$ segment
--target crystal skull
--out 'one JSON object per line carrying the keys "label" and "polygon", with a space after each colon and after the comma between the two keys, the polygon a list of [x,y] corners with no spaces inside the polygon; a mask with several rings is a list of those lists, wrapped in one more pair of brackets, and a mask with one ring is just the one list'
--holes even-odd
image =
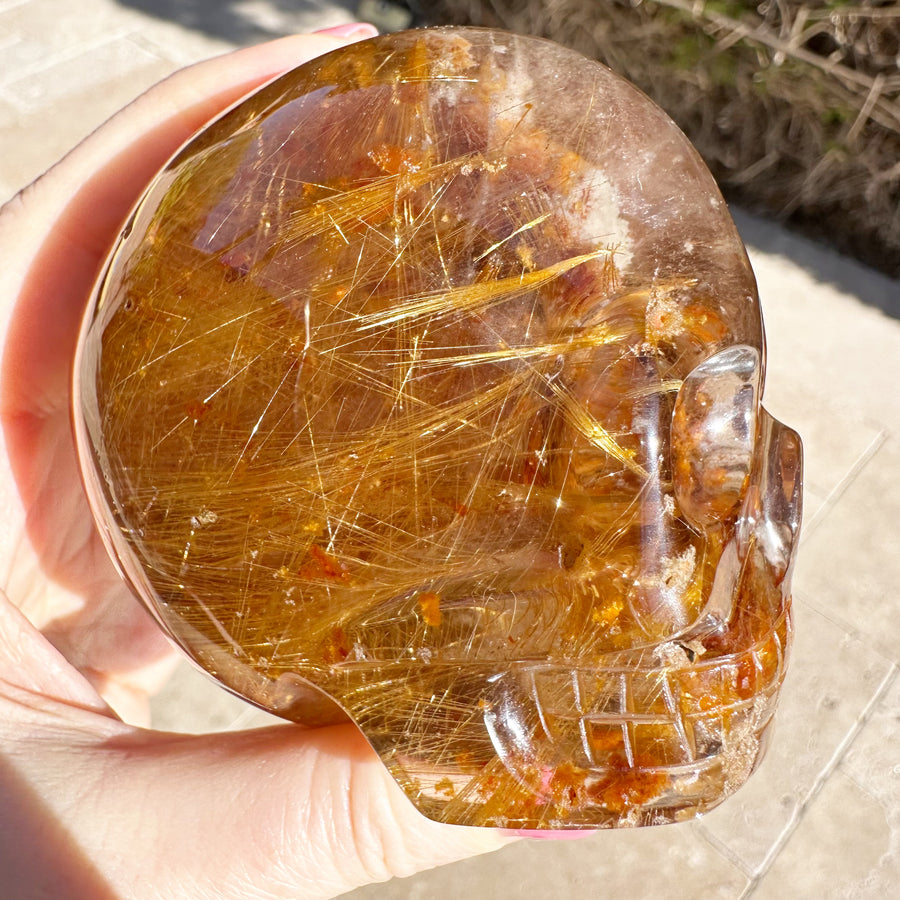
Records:
{"label": "crystal skull", "polygon": [[744,782],[762,755],[790,648],[790,572],[800,519],[801,453],[799,437],[760,407],[765,348],[754,278],[733,223],[709,173],[677,127],[641,93],[604,67],[550,42],[488,30],[438,29],[386,35],[333,52],[280,77],[231,109],[185,145],[146,190],[111,255],[83,324],[74,382],[75,426],[86,489],[107,547],[129,585],[189,656],[233,692],[288,719],[311,726],[352,719],[412,801],[426,816],[449,823],[532,829],[578,829],[682,821],[710,809]]}

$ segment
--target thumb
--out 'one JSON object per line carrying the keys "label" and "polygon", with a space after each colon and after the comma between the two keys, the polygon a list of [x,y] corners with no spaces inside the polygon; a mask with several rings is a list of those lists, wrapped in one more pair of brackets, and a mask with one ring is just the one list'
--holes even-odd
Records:
{"label": "thumb", "polygon": [[[249,896],[271,898],[330,898],[362,885],[412,873],[498,848],[509,840],[489,830],[441,825],[423,818],[412,806],[355,727],[346,725],[311,731],[289,726],[220,735],[182,737],[139,734],[132,739],[113,742],[124,766],[114,777],[115,791],[124,795],[121,808],[134,807],[133,792],[140,791],[142,840],[151,841],[161,866],[153,873],[159,896],[179,896],[180,885],[197,885],[197,896],[241,900]],[[117,890],[130,882],[130,875],[117,881]]]}
{"label": "thumb", "polygon": [[251,731],[199,736],[173,735],[133,728],[114,718],[88,683],[5,598],[0,597],[0,804],[8,813],[0,821],[0,871],[12,897],[64,896],[70,900],[213,898],[220,900],[333,897],[360,885],[405,875],[497,848],[509,840],[489,830],[442,825],[425,819],[413,808],[359,732],[349,725],[311,731],[289,725]]}

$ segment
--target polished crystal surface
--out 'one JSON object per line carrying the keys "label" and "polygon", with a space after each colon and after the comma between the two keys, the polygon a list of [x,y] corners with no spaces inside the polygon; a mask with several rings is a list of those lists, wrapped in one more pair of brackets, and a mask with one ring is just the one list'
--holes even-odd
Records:
{"label": "polished crystal surface", "polygon": [[75,376],[75,422],[88,494],[107,545],[133,589],[192,658],[232,690],[270,711],[311,726],[352,718],[421,812],[445,822],[529,829],[646,825],[686,819],[713,807],[743,782],[759,760],[784,673],[790,639],[789,580],[800,515],[800,439],[760,407],[764,367],[762,327],[753,275],[723,201],[697,154],[659,108],[609,70],[549,42],[491,31],[437,29],[385,36],[333,52],[280,78],[228,112],[189,142],[151,185],[120,236],[85,322]]}

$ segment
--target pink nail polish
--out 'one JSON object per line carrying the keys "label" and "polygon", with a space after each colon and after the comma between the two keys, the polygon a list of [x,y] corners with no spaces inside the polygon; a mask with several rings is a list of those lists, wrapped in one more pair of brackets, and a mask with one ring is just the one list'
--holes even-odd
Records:
{"label": "pink nail polish", "polygon": [[596,832],[593,830],[552,831],[546,830],[517,829],[499,829],[505,836],[558,841],[563,840],[575,840],[588,837]]}
{"label": "pink nail polish", "polygon": [[367,23],[353,22],[317,30],[312,33],[327,35],[339,38],[353,38],[360,39],[374,37],[379,34],[378,30],[372,25]]}

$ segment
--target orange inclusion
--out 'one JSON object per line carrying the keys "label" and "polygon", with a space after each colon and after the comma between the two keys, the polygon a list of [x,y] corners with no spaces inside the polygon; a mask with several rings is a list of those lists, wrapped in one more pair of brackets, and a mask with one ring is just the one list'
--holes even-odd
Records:
{"label": "orange inclusion", "polygon": [[324,578],[334,580],[347,581],[348,577],[345,569],[340,562],[317,545],[313,544],[309,548],[308,552],[309,560],[302,565],[299,571],[301,577],[311,579]]}
{"label": "orange inclusion", "polygon": [[641,806],[660,794],[666,786],[667,780],[666,776],[650,771],[646,771],[646,767],[658,765],[657,761],[640,754],[634,759],[634,767],[630,766],[624,754],[616,753],[609,758],[610,771],[602,778],[587,789],[591,797],[612,812],[620,815],[633,808]]}
{"label": "orange inclusion", "polygon": [[330,633],[323,654],[324,661],[331,664],[343,662],[349,656],[350,650],[350,644],[344,629],[339,626],[335,626]]}
{"label": "orange inclusion", "polygon": [[724,340],[729,332],[728,327],[719,315],[712,310],[707,304],[698,301],[690,304],[686,307],[683,314],[684,326],[695,337],[705,343],[712,344]]}
{"label": "orange inclusion", "polygon": [[417,160],[411,152],[400,147],[385,145],[370,152],[369,157],[385,174],[394,175],[416,171],[421,167],[423,160]]}
{"label": "orange inclusion", "polygon": [[596,751],[608,751],[621,750],[623,746],[624,740],[622,729],[620,725],[604,725],[592,724],[590,734],[592,747]]}
{"label": "orange inclusion", "polygon": [[188,404],[186,408],[187,415],[196,422],[199,422],[206,414],[210,407],[208,403],[201,401],[195,401]]}
{"label": "orange inclusion", "polygon": [[453,783],[449,777],[445,777],[437,782],[434,787],[434,790],[439,793],[442,793],[451,798],[455,795],[455,789]]}
{"label": "orange inclusion", "polygon": [[423,619],[428,626],[435,627],[439,627],[441,623],[442,617],[440,606],[440,596],[433,592],[423,592],[418,596],[418,601],[422,614]]}
{"label": "orange inclusion", "polygon": [[587,770],[565,762],[553,772],[548,787],[549,794],[555,804],[563,806],[581,806],[584,801],[584,788]]}

